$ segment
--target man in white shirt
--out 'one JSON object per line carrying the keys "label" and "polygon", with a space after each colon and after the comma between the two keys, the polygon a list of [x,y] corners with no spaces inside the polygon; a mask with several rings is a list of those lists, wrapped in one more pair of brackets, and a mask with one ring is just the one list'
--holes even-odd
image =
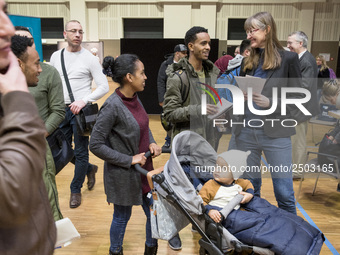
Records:
{"label": "man in white shirt", "polygon": [[[301,178],[301,173],[298,171],[303,169],[303,167],[307,160],[307,150],[306,137],[308,125],[308,121],[311,117],[317,115],[319,110],[318,106],[317,97],[317,82],[318,70],[315,59],[311,53],[307,49],[308,37],[304,32],[300,31],[295,31],[288,36],[287,42],[287,46],[291,52],[295,52],[299,55],[300,65],[302,77],[302,87],[309,90],[311,93],[311,98],[308,103],[303,104],[312,115],[312,116],[306,116],[301,111],[297,117],[299,123],[296,127],[296,134],[291,137],[292,145],[293,179],[297,180]],[[295,169],[297,172],[293,173]]]}
{"label": "man in white shirt", "polygon": [[[108,82],[105,76],[102,72],[102,68],[97,59],[87,50],[81,47],[84,32],[79,21],[71,20],[65,26],[64,37],[67,41],[68,45],[63,53],[64,57],[65,67],[74,98],[74,102],[71,101],[63,73],[61,63],[61,49],[53,53],[50,62],[58,71],[61,77],[63,84],[64,99],[66,106],[66,113],[65,120],[61,123],[60,127],[71,143],[73,137],[75,146],[74,150],[75,158],[72,160],[75,165],[75,171],[71,186],[70,208],[77,208],[81,203],[81,190],[86,174],[88,178],[88,190],[93,189],[95,182],[95,177],[98,167],[89,163],[89,152],[88,148],[89,142],[89,137],[78,135],[77,130],[75,117],[86,104],[94,102],[104,96],[109,90]],[[92,92],[91,86],[92,78],[98,87]]]}

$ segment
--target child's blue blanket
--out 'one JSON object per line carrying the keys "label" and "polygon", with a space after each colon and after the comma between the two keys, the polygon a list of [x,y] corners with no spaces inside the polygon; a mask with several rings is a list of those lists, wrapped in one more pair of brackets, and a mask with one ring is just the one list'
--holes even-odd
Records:
{"label": "child's blue blanket", "polygon": [[300,217],[291,213],[287,212],[272,205],[265,200],[255,196],[250,202],[242,206],[247,211],[241,210],[233,210],[223,222],[223,224],[228,230],[232,234],[241,241],[246,244],[270,249],[276,253],[274,254],[299,255],[310,255],[319,254],[324,241],[324,237],[322,233]]}

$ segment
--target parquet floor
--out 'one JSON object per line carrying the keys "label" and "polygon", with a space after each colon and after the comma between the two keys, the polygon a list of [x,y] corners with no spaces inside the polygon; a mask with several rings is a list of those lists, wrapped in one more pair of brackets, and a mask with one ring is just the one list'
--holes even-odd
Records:
{"label": "parquet floor", "polygon": [[[70,191],[69,186],[73,177],[74,166],[70,164],[58,174],[56,178],[59,195],[61,210],[64,216],[70,218],[80,234],[82,238],[76,240],[68,246],[55,251],[56,255],[107,255],[110,243],[109,238],[109,232],[113,211],[113,206],[107,204],[103,186],[103,161],[90,154],[90,162],[99,166],[95,188],[91,191],[86,188],[86,180],[82,191],[82,202],[81,206],[75,209],[69,209],[69,201]],[[340,251],[340,193],[336,191],[337,182],[333,179],[327,177],[320,179],[314,196],[311,195],[314,185],[315,178],[306,178],[303,182],[301,195],[298,201],[304,210],[308,215],[321,230],[329,241],[338,252]],[[124,254],[129,255],[133,255],[144,254],[145,230],[145,217],[141,207],[137,206],[133,208],[133,213],[127,228],[124,241]],[[199,247],[198,242],[200,236],[196,233],[191,233],[191,225],[180,232],[183,245],[183,250],[176,252],[170,249],[165,241],[160,240],[158,254],[163,255],[182,254],[189,255],[198,254]],[[156,141],[160,146],[164,143],[165,132],[161,126],[158,115],[150,115],[150,127]],[[262,196],[270,202],[276,205],[270,178],[263,178]],[[322,137],[329,127],[314,124],[314,141],[319,141]],[[154,168],[163,166],[170,156],[165,154],[154,160]],[[221,140],[219,151],[222,151],[226,146],[230,136],[226,135]],[[324,243],[321,253],[323,255],[329,255],[333,254]],[[308,144],[313,147],[311,125],[308,134]],[[294,188],[297,193],[299,182],[294,182]],[[110,81],[111,93],[114,91],[114,84]],[[298,215],[303,216],[301,212],[298,209]],[[106,97],[99,102],[101,104]],[[311,150],[317,150],[312,147]]]}

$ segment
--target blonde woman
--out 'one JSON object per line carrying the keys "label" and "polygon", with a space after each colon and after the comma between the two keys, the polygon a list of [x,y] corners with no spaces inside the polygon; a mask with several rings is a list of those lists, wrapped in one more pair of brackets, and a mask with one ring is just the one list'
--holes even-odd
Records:
{"label": "blonde woman", "polygon": [[[265,116],[253,114],[254,109],[250,110],[247,104],[245,104],[245,114],[241,115],[235,116],[235,120],[239,123],[246,123],[243,125],[236,125],[234,130],[236,138],[237,149],[244,151],[252,151],[247,160],[248,167],[253,170],[245,172],[243,177],[249,179],[254,186],[255,196],[260,196],[260,192],[262,183],[261,174],[261,158],[262,152],[264,153],[270,169],[282,169],[277,171],[271,171],[272,180],[276,199],[280,208],[290,212],[296,214],[295,202],[292,178],[292,148],[290,136],[295,135],[295,130],[294,126],[286,127],[282,125],[280,121],[268,121],[268,119],[272,119],[280,120],[293,118],[291,109],[287,109],[287,115],[283,115],[279,106],[281,101],[281,88],[288,87],[301,87],[300,80],[301,76],[299,60],[296,53],[285,51],[278,40],[276,32],[276,25],[274,20],[270,13],[266,12],[260,12],[248,18],[245,23],[244,27],[247,34],[247,39],[251,40],[251,51],[250,56],[244,59],[241,69],[240,76],[251,75],[256,77],[265,78],[266,82],[261,94],[255,93],[252,94],[253,107],[259,110],[266,110],[271,108],[273,103],[276,99],[273,95],[273,89],[279,91],[277,98],[278,106],[275,111]],[[246,98],[250,96],[246,94]]]}
{"label": "blonde woman", "polygon": [[318,68],[318,89],[322,89],[324,82],[330,79],[330,74],[329,67],[328,67],[325,59],[323,55],[319,55],[316,57],[316,61]]}

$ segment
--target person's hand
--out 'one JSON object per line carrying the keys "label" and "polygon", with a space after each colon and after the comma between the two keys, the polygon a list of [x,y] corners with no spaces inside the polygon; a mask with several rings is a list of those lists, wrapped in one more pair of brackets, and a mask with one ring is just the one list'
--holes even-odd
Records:
{"label": "person's hand", "polygon": [[16,56],[11,52],[9,52],[8,56],[9,60],[10,60],[8,69],[6,73],[4,74],[0,74],[0,93],[4,95],[10,92],[15,91],[21,91],[28,92],[28,88],[25,76],[22,72],[18,64],[18,61]]}
{"label": "person's hand", "polygon": [[157,144],[153,143],[152,143],[149,145],[149,149],[151,153],[153,158],[156,157],[160,155],[162,151],[161,146],[160,148]]}
{"label": "person's hand", "polygon": [[79,114],[80,110],[86,106],[85,102],[82,100],[79,100],[75,101],[69,105],[71,112],[76,115]]}
{"label": "person's hand", "polygon": [[209,115],[213,115],[217,113],[218,111],[218,107],[216,106],[217,105],[207,104],[207,114]]}
{"label": "person's hand", "polygon": [[331,96],[325,97],[327,101],[328,100],[332,105],[336,105],[337,97],[339,95],[334,95],[336,96]]}
{"label": "person's hand", "polygon": [[219,223],[221,220],[221,215],[219,211],[214,209],[211,209],[208,214],[210,217],[211,218],[217,223]]}
{"label": "person's hand", "polygon": [[245,103],[248,99],[248,96],[247,91],[242,90],[244,98]]}
{"label": "person's hand", "polygon": [[147,158],[143,155],[145,155],[145,153],[142,153],[134,155],[132,161],[131,165],[140,164],[142,167],[145,163]]}
{"label": "person's hand", "polygon": [[162,108],[164,103],[164,102],[160,102],[159,104]]}
{"label": "person's hand", "polygon": [[252,194],[247,192],[242,191],[238,193],[244,196],[241,202],[239,203],[243,204],[248,203],[253,197],[253,195]]}
{"label": "person's hand", "polygon": [[268,98],[265,96],[261,94],[255,93],[253,93],[253,102],[257,104],[259,106],[263,108],[268,108],[270,106],[270,102],[269,98]]}

